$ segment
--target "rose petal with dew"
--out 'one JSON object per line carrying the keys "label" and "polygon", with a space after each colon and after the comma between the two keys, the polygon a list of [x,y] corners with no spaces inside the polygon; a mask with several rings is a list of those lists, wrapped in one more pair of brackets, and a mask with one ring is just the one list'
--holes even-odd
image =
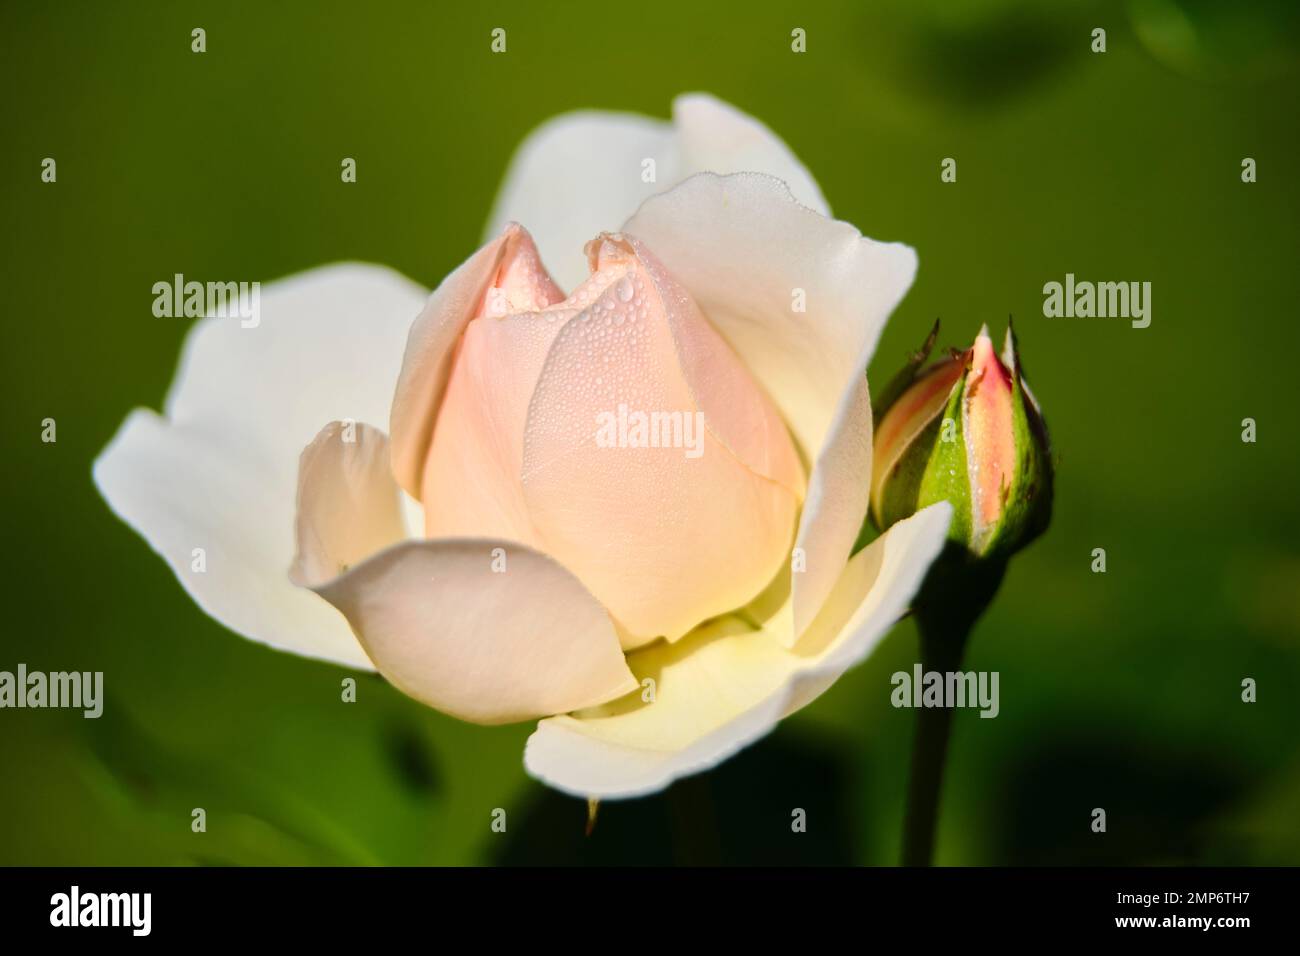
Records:
{"label": "rose petal with dew", "polygon": [[462,719],[485,724],[513,722],[609,701],[636,688],[609,616],[573,576],[553,560],[521,545],[488,539],[401,540],[401,492],[387,467],[386,437],[376,429],[360,426],[350,442],[341,423],[330,423],[302,454],[297,522],[299,548],[292,576],[330,602],[345,616],[374,665],[396,688],[430,706]]}
{"label": "rose petal with dew", "polygon": [[864,370],[888,315],[909,287],[916,269],[916,255],[908,246],[869,240],[847,223],[834,221],[799,204],[784,184],[765,175],[745,173],[726,176],[701,173],[666,194],[648,200],[624,228],[644,242],[688,293],[769,395],[813,467],[795,546],[802,550],[804,570],[793,576],[795,624],[791,641],[809,625],[846,563],[867,511],[871,465],[871,408]]}

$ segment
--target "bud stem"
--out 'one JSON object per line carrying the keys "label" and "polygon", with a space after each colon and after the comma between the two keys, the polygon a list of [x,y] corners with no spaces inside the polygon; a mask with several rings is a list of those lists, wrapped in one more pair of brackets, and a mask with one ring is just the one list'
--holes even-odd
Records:
{"label": "bud stem", "polygon": [[704,772],[676,781],[666,793],[671,821],[673,855],[675,864],[685,866],[720,866],[721,852],[716,815],[709,772]]}
{"label": "bud stem", "polygon": [[[974,561],[964,549],[949,543],[943,555],[934,563],[914,603],[919,635],[919,647],[923,673],[934,671],[945,673],[959,670],[971,630],[996,593],[1005,571],[1006,561]],[[953,713],[949,707],[920,707],[917,711],[917,728],[914,736],[902,844],[902,864],[908,866],[929,866],[932,860],[941,788]]]}

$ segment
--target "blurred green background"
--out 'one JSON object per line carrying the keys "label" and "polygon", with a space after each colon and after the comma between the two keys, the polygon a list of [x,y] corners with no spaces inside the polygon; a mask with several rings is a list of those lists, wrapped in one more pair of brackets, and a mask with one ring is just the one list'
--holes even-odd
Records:
{"label": "blurred green background", "polygon": [[[1300,18],[1295,4],[981,2],[834,4],[672,2],[602,7],[597,17],[575,3],[5,3],[0,19],[4,320],[4,607],[0,668],[104,670],[108,705],[98,722],[68,711],[0,711],[0,864],[684,862],[895,862],[914,713],[888,706],[889,675],[915,660],[915,630],[902,623],[872,658],[771,736],[706,777],[654,799],[604,805],[593,837],[583,838],[585,805],[531,782],[520,763],[528,726],[479,729],[422,708],[374,677],[361,678],[358,704],[339,704],[340,670],[237,639],[199,611],[141,539],[112,517],[90,482],[90,463],[134,405],[159,406],[173,374],[187,322],[153,318],[151,283],[174,274],[268,280],[337,259],[386,262],[431,287],[476,246],[507,158],[526,131],[557,112],[589,106],[665,116],[675,93],[706,89],[758,116],[782,135],[814,172],[839,217],[919,250],[919,278],[887,329],[870,374],[881,384],[941,315],[944,344],[965,344],[984,320],[999,330],[1015,314],[1026,368],[1047,415],[1060,460],[1054,526],[1018,560],[974,637],[968,666],[1001,672],[1000,718],[957,712],[938,843],[940,863],[1300,863],[1300,505],[1297,500],[1295,284],[1300,183],[1296,109]],[[1121,320],[1044,319],[1041,286],[1069,271],[1083,279],[1152,281],[1153,324],[1137,331]],[[358,184],[340,185],[340,157],[358,158]],[[489,53],[489,32],[508,29],[508,54]],[[790,833],[791,807],[808,810],[808,833]],[[1089,832],[1091,808],[1107,808],[1108,833]],[[58,159],[57,185],[39,182],[43,157]],[[940,183],[941,158],[958,159],[958,182]],[[207,809],[208,833],[190,832],[190,808]],[[206,28],[208,53],[190,53],[190,29]],[[58,444],[39,441],[44,417],[58,419]],[[1090,53],[1092,28],[1108,29],[1108,52]],[[1258,703],[1240,702],[1242,678],[1258,680]],[[1258,443],[1241,443],[1241,419],[1258,420]],[[1108,573],[1089,572],[1094,547],[1107,549]],[[794,26],[807,30],[807,54],[789,51]],[[1245,156],[1258,160],[1258,183],[1240,182]],[[494,807],[509,812],[506,834],[489,829]]]}

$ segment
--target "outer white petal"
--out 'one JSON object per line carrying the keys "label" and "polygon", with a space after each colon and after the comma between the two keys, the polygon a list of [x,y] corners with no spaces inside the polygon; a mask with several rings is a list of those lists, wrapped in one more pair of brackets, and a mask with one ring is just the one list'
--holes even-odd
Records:
{"label": "outer white petal", "polygon": [[838,578],[867,513],[871,469],[871,412],[865,369],[887,318],[912,282],[917,258],[910,246],[869,240],[847,223],[831,220],[799,204],[782,182],[765,175],[744,173],[727,176],[698,174],[668,193],[649,199],[624,228],[646,244],[693,298],[771,396],[813,466],[795,547],[803,549],[807,571],[794,577],[794,640],[808,626]]}
{"label": "outer white petal", "polygon": [[603,703],[637,688],[609,615],[572,574],[551,558],[522,545],[489,539],[404,540],[403,497],[390,468],[388,440],[381,430],[360,424],[351,429],[332,421],[301,454],[296,529],[298,549],[289,578],[323,596],[346,617],[373,664],[396,687],[425,704],[462,719],[482,723],[502,723],[530,719]]}
{"label": "outer white petal", "polygon": [[525,765],[531,774],[557,789],[579,796],[610,798],[634,797],[659,790],[676,779],[713,766],[770,731],[780,719],[817,698],[848,668],[865,658],[903,612],[945,540],[952,507],[943,501],[897,524],[851,560],[818,617],[793,649],[787,649],[778,632],[790,625],[789,604],[759,631],[750,630],[735,619],[717,622],[674,645],[653,645],[628,657],[636,678],[654,677],[657,690],[652,704],[635,695],[594,710],[542,720],[526,746]]}
{"label": "outer white petal", "polygon": [[831,210],[813,176],[788,146],[766,126],[753,117],[710,95],[697,93],[679,96],[673,103],[673,120],[677,135],[682,164],[680,180],[702,171],[723,174],[749,171],[768,174],[785,182],[790,191],[801,204],[829,216]]}
{"label": "outer white petal", "polygon": [[[261,293],[260,324],[245,329],[238,318],[204,318],[191,331],[162,416],[141,408],[133,411],[94,465],[94,481],[112,509],[165,559],[194,600],[211,616],[239,634],[284,650],[370,670],[371,666],[344,619],[316,595],[291,584],[287,575],[294,556],[294,507],[299,455],[324,423],[336,420],[386,422],[409,325],[422,306],[427,293],[412,281],[379,266],[341,263],[268,284]],[[195,548],[205,549],[206,570],[191,571]]]}
{"label": "outer white petal", "polygon": [[[785,181],[800,202],[829,215],[829,209],[813,177],[783,141],[756,119],[705,93],[680,95],[674,102],[672,123],[628,113],[584,111],[556,116],[528,135],[513,157],[487,226],[485,238],[495,237],[508,222],[520,222],[533,233],[545,263],[561,287],[571,291],[586,277],[586,263],[581,250],[588,239],[623,222],[644,200],[701,171],[724,173],[751,171],[767,173]],[[654,180],[646,182],[646,160],[654,160]]]}

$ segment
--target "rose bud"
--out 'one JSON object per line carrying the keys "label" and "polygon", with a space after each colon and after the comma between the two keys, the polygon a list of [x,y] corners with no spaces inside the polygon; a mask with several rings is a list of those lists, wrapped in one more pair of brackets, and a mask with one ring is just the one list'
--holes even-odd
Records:
{"label": "rose bud", "polygon": [[1038,404],[1024,380],[1014,334],[1009,326],[1001,358],[996,354],[986,325],[970,349],[949,356],[921,370],[938,333],[937,323],[923,347],[886,390],[876,417],[870,515],[881,531],[936,501],[949,500],[955,509],[948,537],[978,557],[1005,557],[1029,543],[1047,527],[1051,511],[1052,473],[1048,436]]}

